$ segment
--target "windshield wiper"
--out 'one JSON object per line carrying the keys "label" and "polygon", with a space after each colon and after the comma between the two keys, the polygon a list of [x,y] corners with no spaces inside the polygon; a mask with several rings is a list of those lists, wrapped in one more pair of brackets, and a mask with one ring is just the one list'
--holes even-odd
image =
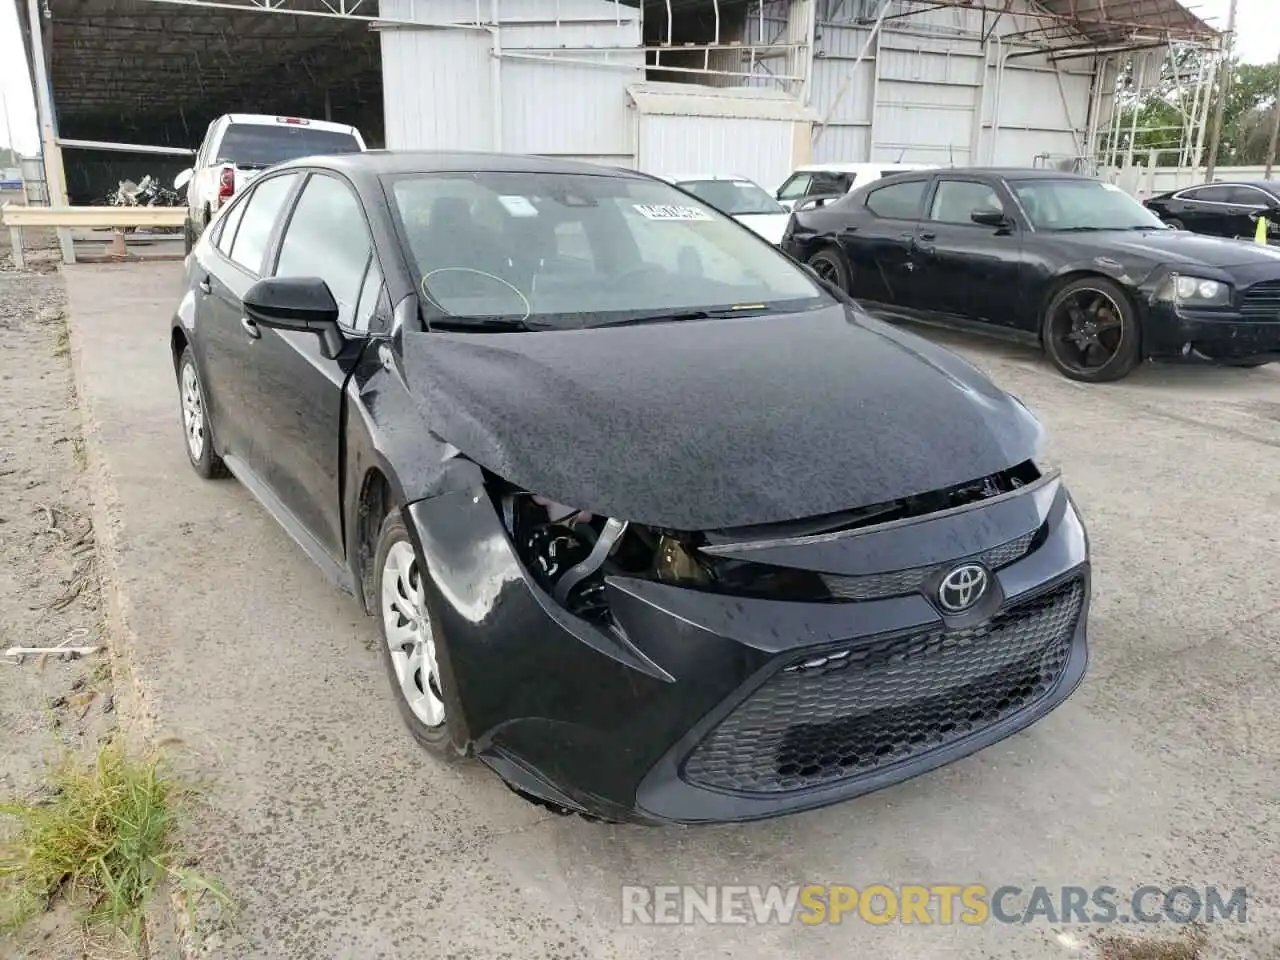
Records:
{"label": "windshield wiper", "polygon": [[471,317],[441,316],[428,319],[428,328],[432,331],[471,331],[482,330],[488,332],[524,332],[534,329],[524,320],[500,317]]}
{"label": "windshield wiper", "polygon": [[767,311],[765,305],[753,305],[737,308],[690,310],[678,310],[641,315],[619,320],[602,323],[597,326],[617,326],[664,322],[678,322],[717,319],[725,319],[740,316],[757,316]]}

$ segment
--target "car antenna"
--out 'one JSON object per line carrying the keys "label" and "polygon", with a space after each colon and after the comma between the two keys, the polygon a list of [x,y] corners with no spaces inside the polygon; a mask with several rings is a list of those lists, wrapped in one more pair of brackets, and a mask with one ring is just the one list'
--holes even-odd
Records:
{"label": "car antenna", "polygon": [[949,144],[948,146],[949,160],[949,166],[954,169],[954,161],[953,146]]}
{"label": "car antenna", "polygon": [[905,154],[905,147],[901,149],[897,158],[896,163],[901,163]]}

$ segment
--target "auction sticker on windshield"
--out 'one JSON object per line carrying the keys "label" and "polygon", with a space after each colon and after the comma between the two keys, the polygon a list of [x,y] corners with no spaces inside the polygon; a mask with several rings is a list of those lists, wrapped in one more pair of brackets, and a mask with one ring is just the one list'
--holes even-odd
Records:
{"label": "auction sticker on windshield", "polygon": [[705,211],[696,207],[675,205],[634,204],[634,208],[643,216],[651,220],[682,221],[710,221],[714,219]]}

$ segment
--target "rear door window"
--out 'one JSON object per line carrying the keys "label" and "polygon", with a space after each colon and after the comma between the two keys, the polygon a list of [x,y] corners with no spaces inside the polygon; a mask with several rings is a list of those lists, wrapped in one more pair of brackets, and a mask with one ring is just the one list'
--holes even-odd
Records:
{"label": "rear door window", "polygon": [[1220,203],[1231,202],[1231,188],[1225,185],[1213,185],[1185,192],[1181,195],[1182,199],[1195,201]]}
{"label": "rear door window", "polygon": [[876,216],[891,219],[915,220],[919,218],[921,205],[928,183],[927,179],[892,184],[871,191],[867,196],[866,205]]}
{"label": "rear door window", "polygon": [[286,200],[298,179],[298,174],[292,173],[275,177],[259,182],[251,195],[241,205],[245,208],[229,252],[230,259],[255,274],[260,274],[272,232]]}
{"label": "rear door window", "polygon": [[215,237],[215,244],[218,250],[224,254],[228,255],[242,217],[247,204],[247,200],[235,204],[226,211],[215,226],[217,233]]}

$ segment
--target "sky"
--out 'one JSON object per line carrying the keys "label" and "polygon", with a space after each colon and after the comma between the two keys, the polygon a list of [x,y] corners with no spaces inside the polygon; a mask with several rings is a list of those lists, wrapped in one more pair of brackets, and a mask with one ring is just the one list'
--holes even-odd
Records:
{"label": "sky", "polygon": [[[28,154],[37,152],[38,134],[30,84],[27,77],[23,48],[18,33],[15,4],[27,0],[0,0],[0,98],[4,99],[0,113],[0,146],[9,143],[9,129],[20,152]],[[1280,52],[1280,0],[1238,0],[1237,31],[1237,52],[1246,63],[1270,63]],[[1225,29],[1229,0],[1184,0],[1184,4],[1212,26]]]}

